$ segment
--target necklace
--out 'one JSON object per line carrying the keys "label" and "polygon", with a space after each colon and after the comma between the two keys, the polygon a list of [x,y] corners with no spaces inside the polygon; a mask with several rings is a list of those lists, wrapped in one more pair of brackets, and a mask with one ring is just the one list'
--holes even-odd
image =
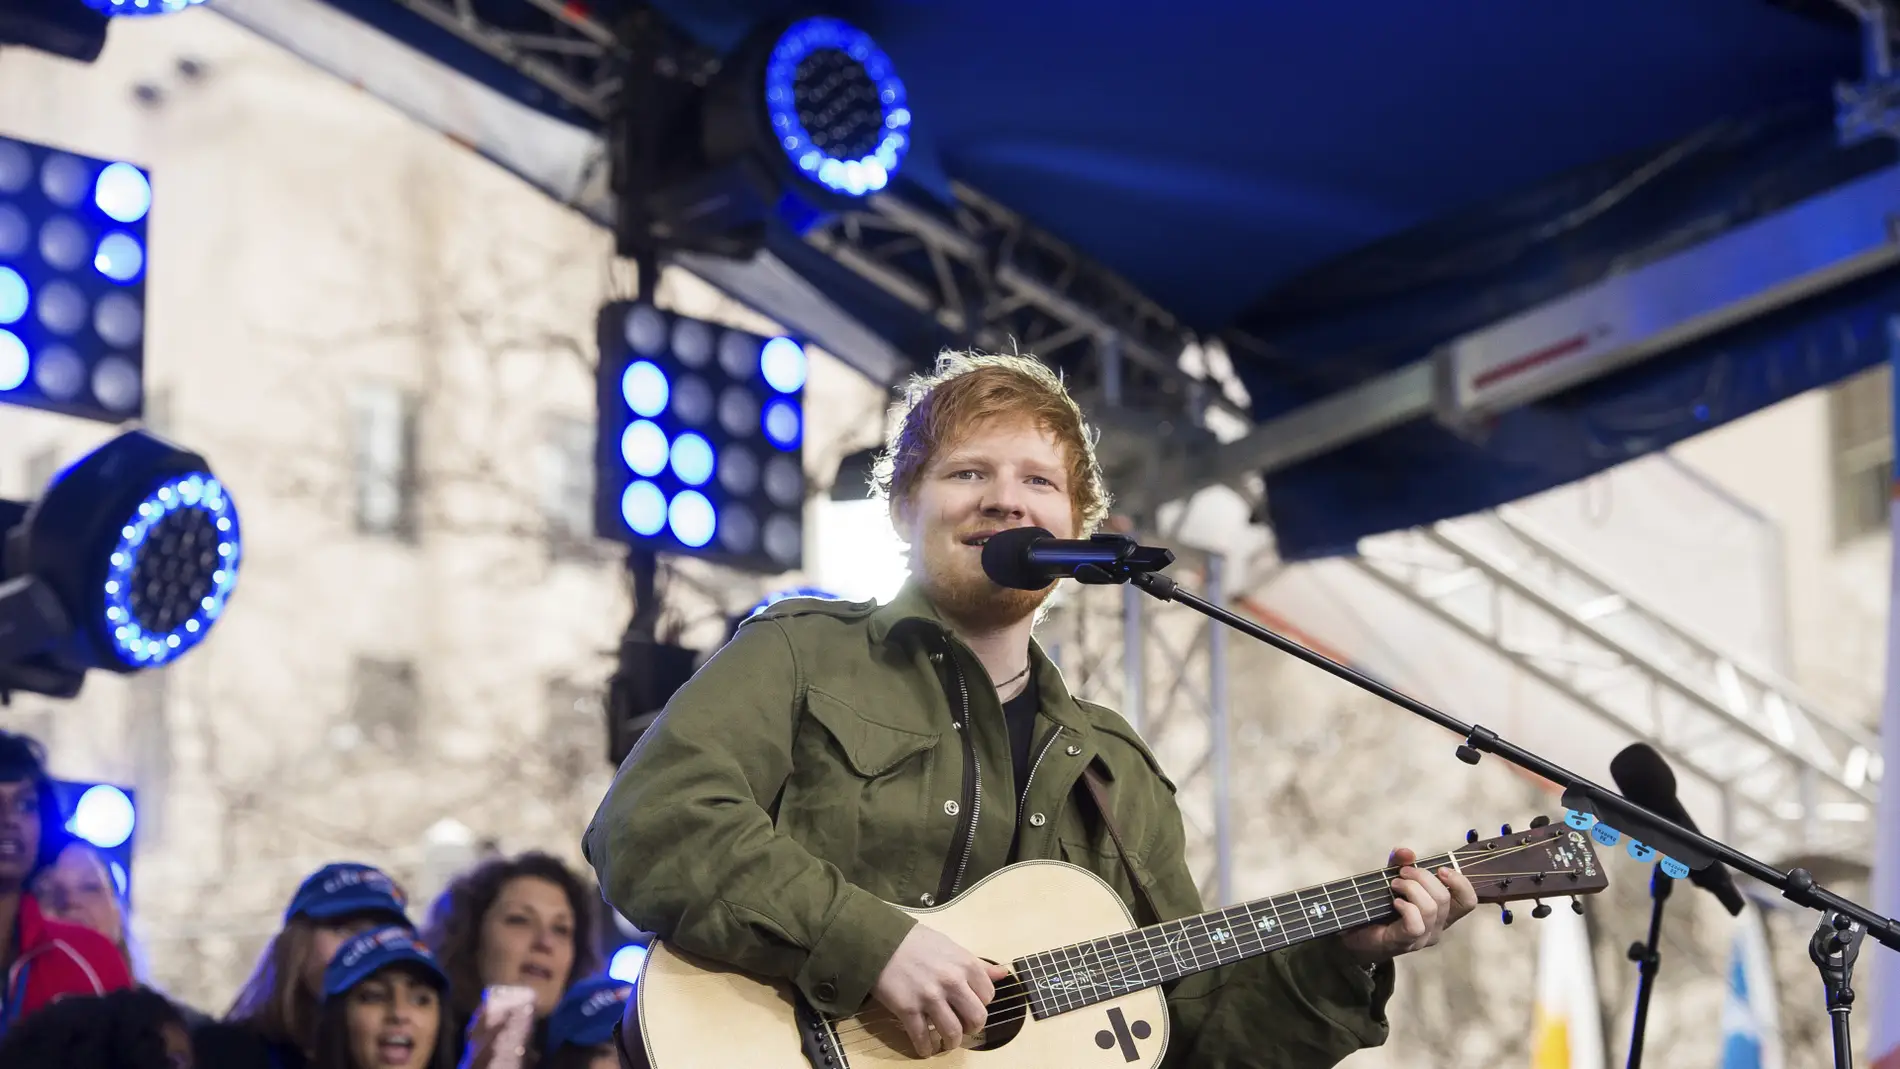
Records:
{"label": "necklace", "polygon": [[1020,679],[1025,677],[1029,671],[1030,665],[1026,664],[1024,668],[1010,678],[999,683],[995,684],[995,688],[999,693]]}

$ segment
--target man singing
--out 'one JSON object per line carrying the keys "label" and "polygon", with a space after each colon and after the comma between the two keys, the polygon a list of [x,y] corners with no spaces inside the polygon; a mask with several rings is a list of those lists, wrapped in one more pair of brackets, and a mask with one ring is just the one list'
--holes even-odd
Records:
{"label": "man singing", "polygon": [[[819,1012],[847,1017],[873,999],[897,1017],[921,1056],[954,1049],[982,1027],[995,983],[1007,974],[891,904],[940,905],[1003,865],[1054,858],[1086,868],[1116,888],[1141,925],[1196,914],[1204,909],[1184,859],[1184,830],[1172,787],[1134,730],[1111,709],[1076,699],[1031,636],[1038,610],[1053,587],[1031,592],[997,587],[981,568],[982,542],[996,531],[1035,525],[1060,538],[1088,537],[1109,508],[1090,430],[1058,377],[1031,358],[953,353],[912,386],[875,478],[909,551],[911,583],[887,606],[805,599],[781,602],[754,618],[677,694],[625,763],[588,829],[584,847],[609,899],[628,919],[688,952],[795,985]],[[1356,1049],[1384,1042],[1394,956],[1429,946],[1477,901],[1468,880],[1448,868],[1425,873],[1400,849],[1394,920],[1194,975],[1167,992],[1172,1021],[1167,1065],[1328,1067]],[[1077,784],[1088,767],[1100,774],[1126,861]],[[1134,880],[1162,916],[1149,915]]]}

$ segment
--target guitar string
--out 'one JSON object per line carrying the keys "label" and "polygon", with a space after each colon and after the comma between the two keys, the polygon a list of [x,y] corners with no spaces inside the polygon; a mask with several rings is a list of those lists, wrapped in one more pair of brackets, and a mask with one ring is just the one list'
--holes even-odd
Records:
{"label": "guitar string", "polygon": [[[1378,878],[1389,882],[1397,877],[1397,867],[1381,870],[1371,870],[1346,879],[1313,885],[1261,900],[1278,915],[1278,908],[1272,904],[1279,899],[1294,898],[1312,891],[1328,890],[1326,896],[1329,909],[1335,896],[1343,896],[1350,893],[1362,899],[1365,889],[1360,884],[1369,878]],[[847,1018],[828,1018],[827,1022],[837,1037],[854,1036],[888,1024],[900,1024],[895,1014],[880,1006],[876,1006]],[[1468,858],[1500,859],[1541,845],[1551,840],[1547,838],[1533,843],[1511,845],[1501,849],[1481,850],[1447,851],[1444,856],[1457,859],[1461,865]],[[1035,999],[1033,994],[1023,993],[989,1004],[989,1021],[1007,1024],[1022,1019],[1022,1014],[998,1016],[997,1010],[1007,1013],[1026,1006]],[[1540,875],[1548,876],[1562,874],[1558,872],[1483,873],[1485,881],[1535,878]],[[1113,935],[1102,938],[1045,951],[1040,954],[1053,954],[1087,947],[1117,937]],[[1374,915],[1374,911],[1361,903],[1361,907],[1352,911],[1360,914],[1359,919],[1349,923],[1356,926]],[[1187,948],[1198,961],[1203,948],[1195,946],[1190,935]],[[1254,941],[1256,950],[1268,940],[1250,932],[1246,936]],[[1032,968],[1027,983],[1044,978],[1040,970]],[[1222,910],[1208,911],[1214,913],[1225,913],[1251,904],[1241,903]],[[1205,949],[1217,958],[1222,948],[1211,943]],[[1146,932],[1148,929],[1135,929],[1125,933],[1116,933],[1123,936]],[[1315,925],[1307,924],[1305,937],[1310,937]],[[1136,948],[1131,941],[1128,949],[1155,949],[1151,947]],[[1553,892],[1550,897],[1567,897],[1560,892]],[[1149,937],[1145,934],[1142,941],[1146,943]],[[1192,918],[1179,918],[1175,923]],[[1333,910],[1335,918],[1341,914]]]}
{"label": "guitar string", "polygon": [[[1331,909],[1335,897],[1343,899],[1350,905],[1351,900],[1343,898],[1349,893],[1362,900],[1360,907],[1350,911],[1361,915],[1350,924],[1357,926],[1373,915],[1373,911],[1364,907],[1363,896],[1367,888],[1359,886],[1369,877],[1384,877],[1384,872],[1367,872],[1355,877],[1285,893],[1263,901],[1278,915],[1278,907],[1272,904],[1280,899],[1295,898],[1308,892],[1333,888],[1326,894],[1327,906]],[[880,1006],[874,1006],[850,1018],[832,1018],[827,1021],[833,1025],[833,1034],[841,1036],[853,1035],[883,1025],[898,1022],[896,1015]],[[992,1002],[989,1007],[993,1018],[998,1010],[1009,1011],[1035,1000],[1033,994],[1011,995],[999,1002]],[[1547,876],[1561,874],[1548,871],[1533,872],[1484,873],[1482,878],[1488,880],[1532,879],[1540,875]],[[1542,842],[1512,846],[1504,849],[1477,852],[1476,856],[1497,859],[1538,846]],[[1043,952],[1032,957],[1079,950],[1116,937],[1108,936],[1103,938]],[[1203,951],[1218,956],[1222,949],[1211,942],[1205,947],[1196,946],[1189,935],[1187,949],[1198,961]],[[1043,971],[1033,966],[1027,975],[1016,978],[1031,983],[1044,977]],[[1248,931],[1244,936],[1251,941],[1255,952],[1269,940]],[[1304,932],[1296,933],[1301,940],[1312,937],[1314,925],[1307,923]],[[1131,940],[1128,949],[1132,951],[1157,949],[1150,944],[1138,948]],[[1126,936],[1147,932],[1149,929],[1136,929],[1116,935]],[[1250,903],[1241,903],[1223,910],[1209,911],[1217,913],[1228,912]],[[1552,893],[1549,897],[1568,897],[1559,890]],[[1147,944],[1151,935],[1156,933],[1143,934],[1143,943]],[[1006,1017],[996,1018],[1004,1022],[1020,1018],[1019,1014],[1016,1018]],[[1333,910],[1335,917],[1340,915],[1339,910]],[[1374,884],[1374,890],[1382,885]],[[1290,907],[1296,903],[1284,903]]]}
{"label": "guitar string", "polygon": [[[851,1019],[858,1024],[856,1028],[834,1028],[833,1033],[844,1053],[853,1054],[875,1049],[890,1049],[901,1042],[908,1048],[909,1037],[895,1017],[884,1010],[878,1019],[867,1022],[861,1019],[873,1016],[872,1010]],[[1034,999],[1031,995],[992,1004],[985,1026],[986,1031],[1024,1020],[1030,1014],[1016,1011]],[[1148,984],[1076,1006],[1058,1010],[1058,1014],[1107,1001],[1158,985]],[[1361,915],[1346,922],[1346,927],[1358,926],[1376,914],[1376,910],[1368,906],[1353,911]],[[1485,879],[1531,878],[1548,872],[1486,874]],[[982,1041],[966,1033],[967,1042],[958,1044],[963,1049],[976,1049]],[[1207,949],[1217,955],[1221,949],[1210,945]],[[888,1037],[875,1034],[880,1028],[889,1033]],[[1567,897],[1559,893],[1550,897]],[[1342,889],[1332,894],[1345,894]],[[1007,1012],[995,1012],[999,1007]],[[1492,857],[1504,856],[1493,852]]]}

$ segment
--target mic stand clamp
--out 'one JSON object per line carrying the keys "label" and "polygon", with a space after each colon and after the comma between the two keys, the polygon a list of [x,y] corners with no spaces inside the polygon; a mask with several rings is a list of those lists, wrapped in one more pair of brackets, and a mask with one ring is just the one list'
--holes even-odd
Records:
{"label": "mic stand clamp", "polygon": [[1823,915],[1810,942],[1810,957],[1819,970],[1826,994],[1827,1006],[1832,1022],[1834,1062],[1837,1069],[1852,1069],[1852,1044],[1848,1021],[1855,995],[1851,986],[1852,971],[1865,933],[1863,926],[1841,913],[1829,909]]}
{"label": "mic stand clamp", "polygon": [[1126,584],[1140,577],[1154,576],[1175,561],[1173,551],[1163,548],[1141,546],[1129,535],[1099,533],[1091,537],[1090,542],[1113,552],[1113,559],[1078,566],[1071,577],[1079,583],[1090,585],[1107,585]]}

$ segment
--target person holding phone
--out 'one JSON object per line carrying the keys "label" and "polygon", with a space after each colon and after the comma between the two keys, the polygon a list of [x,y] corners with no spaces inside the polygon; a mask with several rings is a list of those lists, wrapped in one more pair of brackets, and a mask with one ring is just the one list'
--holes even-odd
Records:
{"label": "person holding phone", "polygon": [[634,990],[634,985],[611,977],[601,976],[581,980],[565,993],[547,1022],[545,1044],[546,1054],[538,1069],[619,1069],[618,1056],[614,1046],[614,1027],[621,1019],[627,1002]]}
{"label": "person holding phone", "polygon": [[595,972],[600,965],[596,933],[598,892],[559,859],[545,853],[529,852],[517,856],[492,858],[458,876],[436,900],[422,934],[437,955],[449,980],[449,1021],[468,1052],[461,1062],[470,1069],[495,1069],[525,1063],[540,1049],[540,1027],[575,980]]}
{"label": "person holding phone", "polygon": [[325,969],[322,982],[323,1002],[313,1032],[313,1069],[454,1069],[454,1044],[445,1033],[443,994],[449,981],[435,958],[407,926],[391,925],[359,934],[342,944]]}

